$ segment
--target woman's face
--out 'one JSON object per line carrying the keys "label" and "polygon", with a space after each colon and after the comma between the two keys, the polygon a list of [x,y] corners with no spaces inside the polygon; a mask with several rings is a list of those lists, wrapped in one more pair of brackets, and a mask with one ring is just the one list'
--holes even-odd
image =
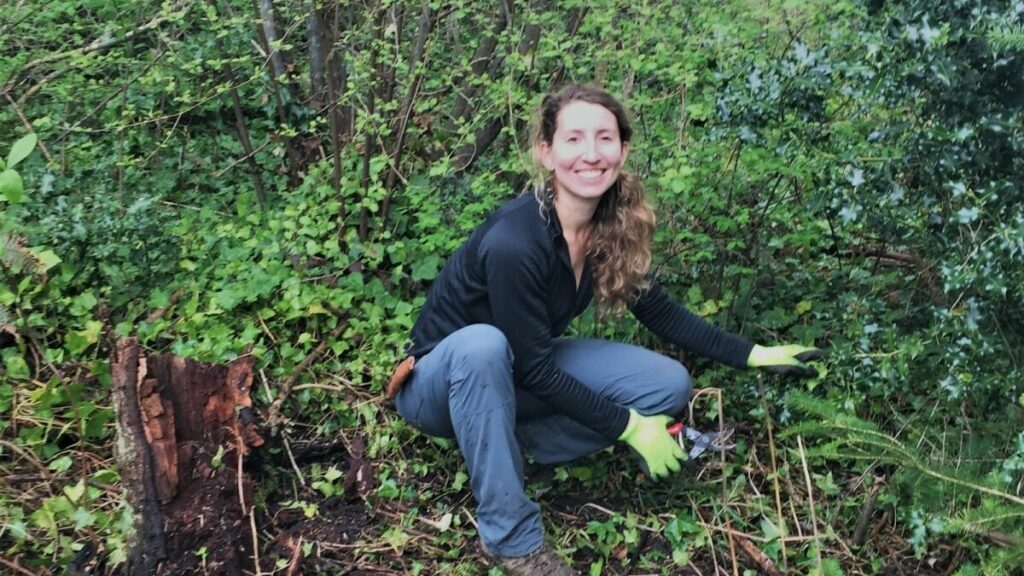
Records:
{"label": "woman's face", "polygon": [[628,153],[628,143],[621,141],[617,119],[613,113],[603,106],[583,101],[574,101],[563,107],[557,116],[557,126],[551,142],[540,142],[540,155],[542,163],[553,174],[557,194],[568,194],[581,199],[598,200],[617,180]]}

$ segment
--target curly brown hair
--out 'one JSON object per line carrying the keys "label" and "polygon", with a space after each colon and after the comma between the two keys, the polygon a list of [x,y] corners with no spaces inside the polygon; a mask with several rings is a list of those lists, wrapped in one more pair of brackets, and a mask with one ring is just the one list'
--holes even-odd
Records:
{"label": "curly brown hair", "polygon": [[[618,317],[649,284],[647,277],[651,263],[651,242],[655,225],[655,214],[645,195],[642,183],[636,177],[622,170],[617,182],[603,194],[591,221],[586,255],[592,272],[596,300],[602,312]],[[559,114],[564,107],[572,102],[581,101],[601,106],[612,112],[617,120],[621,142],[628,143],[632,135],[632,128],[627,111],[619,101],[605,90],[589,85],[572,84],[544,97],[537,112],[531,142],[534,157],[537,161],[541,142],[551,145],[556,130]],[[549,205],[556,192],[549,174],[543,174],[533,191],[543,207]]]}

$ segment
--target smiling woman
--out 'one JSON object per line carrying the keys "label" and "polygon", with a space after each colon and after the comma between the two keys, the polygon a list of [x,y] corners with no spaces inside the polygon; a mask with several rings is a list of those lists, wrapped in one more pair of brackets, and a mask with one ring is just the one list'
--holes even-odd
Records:
{"label": "smiling woman", "polygon": [[580,202],[584,204],[591,200],[598,200],[617,180],[621,169],[628,155],[628,141],[623,141],[619,133],[619,124],[615,115],[606,107],[580,100],[576,100],[565,106],[558,115],[556,128],[553,134],[543,134],[544,139],[537,144],[539,156],[543,165],[552,175],[559,202],[566,205],[571,202]]}
{"label": "smiling woman", "polygon": [[651,261],[651,243],[655,222],[654,212],[646,201],[642,184],[622,169],[628,155],[632,130],[628,114],[622,105],[608,93],[590,86],[573,85],[543,100],[532,144],[535,161],[547,171],[534,188],[540,202],[555,205],[579,282],[584,262],[589,261],[596,300],[603,309],[617,315],[621,313],[638,290],[646,287],[646,277]]}
{"label": "smiling woman", "polygon": [[401,416],[427,434],[456,438],[470,472],[484,554],[510,574],[574,575],[572,570],[545,542],[539,506],[524,495],[522,472],[523,452],[542,464],[570,461],[622,440],[640,455],[645,472],[658,479],[680,470],[683,452],[665,428],[673,415],[686,408],[693,386],[686,368],[670,358],[636,346],[614,342],[560,338],[570,322],[594,300],[608,313],[629,311],[654,332],[673,344],[737,368],[759,365],[798,367],[821,352],[800,346],[764,348],[719,329],[670,300],[649,273],[654,216],[639,182],[623,170],[632,134],[627,113],[614,97],[596,87],[573,85],[543,99],[532,150],[546,174],[533,191],[495,210],[450,259],[432,287],[413,332],[409,356],[389,387]]}

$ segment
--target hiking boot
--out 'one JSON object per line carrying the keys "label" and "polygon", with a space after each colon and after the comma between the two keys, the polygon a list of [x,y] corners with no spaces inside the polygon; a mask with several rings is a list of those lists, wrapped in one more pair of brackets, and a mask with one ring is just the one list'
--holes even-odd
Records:
{"label": "hiking boot", "polygon": [[484,546],[482,548],[486,557],[503,571],[507,576],[578,576],[577,572],[568,565],[548,544],[544,543],[539,549],[526,556],[518,557],[503,557],[492,555]]}

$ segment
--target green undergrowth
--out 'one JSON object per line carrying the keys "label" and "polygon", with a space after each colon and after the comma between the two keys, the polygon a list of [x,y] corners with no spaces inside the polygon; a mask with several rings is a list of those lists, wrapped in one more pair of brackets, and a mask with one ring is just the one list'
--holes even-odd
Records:
{"label": "green undergrowth", "polygon": [[[146,349],[220,364],[248,354],[255,358],[257,412],[262,413],[294,381],[283,410],[291,443],[338,443],[333,453],[299,465],[306,487],[297,481],[280,436],[268,446],[256,516],[271,535],[284,508],[311,522],[350,521],[357,545],[333,551],[314,537],[300,548],[310,570],[481,574],[468,480],[454,441],[427,438],[404,423],[382,398],[381,388],[444,261],[491,209],[521,192],[527,180],[526,121],[541,94],[557,82],[594,81],[621,95],[635,116],[630,168],[642,178],[658,214],[653,267],[666,290],[695,313],[763,344],[799,342],[828,349],[817,380],[787,381],[725,368],[664,345],[631,318],[599,318],[590,310],[570,327],[569,336],[612,338],[651,347],[683,360],[701,388],[720,388],[726,424],[737,426],[737,450],[726,461],[657,485],[642,480],[631,457],[618,448],[561,467],[530,469],[529,490],[543,505],[549,539],[584,572],[673,574],[731,569],[755,575],[762,570],[737,540],[743,537],[788,574],[948,573],[959,575],[1013,573],[1021,564],[1024,390],[1022,386],[1024,253],[1021,6],[1010,1],[621,3],[585,7],[567,0],[513,9],[500,27],[491,8],[474,2],[428,3],[429,39],[414,60],[422,3],[400,0],[379,11],[347,2],[276,3],[287,36],[275,44],[293,58],[276,78],[248,2],[71,6],[60,2],[0,7],[0,92],[9,96],[0,117],[0,456],[0,558],[39,572],[58,573],[91,545],[101,548],[108,573],[121,569],[130,528],[112,455],[109,354],[118,337],[137,336]],[[349,82],[333,96],[314,90],[309,6],[343,29],[333,41]],[[698,426],[716,428],[719,406],[702,401],[694,408]],[[349,480],[359,460],[369,464],[373,480],[361,489]],[[263,557],[286,567],[291,555],[264,539]],[[68,49],[109,36],[114,44],[84,53]],[[240,114],[250,143],[239,137]]]}

